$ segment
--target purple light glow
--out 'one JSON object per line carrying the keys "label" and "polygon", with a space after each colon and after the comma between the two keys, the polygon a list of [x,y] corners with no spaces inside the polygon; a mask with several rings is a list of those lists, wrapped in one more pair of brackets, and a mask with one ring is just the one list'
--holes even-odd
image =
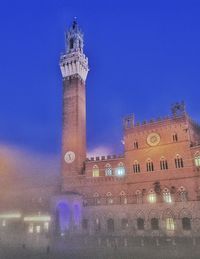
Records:
{"label": "purple light glow", "polygon": [[57,208],[58,216],[58,220],[61,233],[66,232],[68,229],[69,231],[70,224],[70,220],[71,214],[70,209],[67,203],[63,202],[62,202],[58,204]]}

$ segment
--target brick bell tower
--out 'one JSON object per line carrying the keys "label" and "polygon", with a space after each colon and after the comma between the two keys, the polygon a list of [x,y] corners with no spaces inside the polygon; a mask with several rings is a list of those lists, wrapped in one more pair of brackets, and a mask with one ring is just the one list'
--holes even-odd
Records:
{"label": "brick bell tower", "polygon": [[74,20],[66,35],[66,49],[65,54],[61,56],[60,65],[63,81],[63,111],[62,146],[62,190],[64,191],[70,189],[70,183],[72,183],[77,176],[83,174],[84,166],[84,162],[86,158],[86,96],[85,83],[89,69],[88,68],[88,60],[83,51],[83,34],[80,29],[76,20]]}

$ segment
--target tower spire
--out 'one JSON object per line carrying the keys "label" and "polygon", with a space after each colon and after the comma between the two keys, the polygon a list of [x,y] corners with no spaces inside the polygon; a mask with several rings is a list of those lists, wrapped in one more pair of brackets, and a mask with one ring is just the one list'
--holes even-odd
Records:
{"label": "tower spire", "polygon": [[89,70],[88,67],[88,60],[86,56],[84,55],[83,51],[84,43],[82,30],[80,28],[77,22],[77,19],[74,19],[68,31],[67,30],[65,41],[66,39],[66,52],[65,54],[61,56],[60,62],[60,66],[63,78],[74,75],[79,75],[83,81],[85,81]]}

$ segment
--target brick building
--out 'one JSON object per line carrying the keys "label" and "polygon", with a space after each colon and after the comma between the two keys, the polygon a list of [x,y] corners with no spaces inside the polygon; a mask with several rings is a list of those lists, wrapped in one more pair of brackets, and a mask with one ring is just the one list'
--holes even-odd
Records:
{"label": "brick building", "polygon": [[190,117],[186,112],[184,103],[177,103],[171,107],[172,112],[171,116],[137,124],[133,115],[125,117],[123,122],[124,136],[124,153],[120,156],[106,156],[86,158],[86,80],[88,72],[88,60],[83,51],[83,34],[75,20],[66,35],[67,48],[65,54],[61,56],[60,64],[63,80],[63,125],[62,148],[62,186],[61,194],[53,198],[52,205],[55,217],[55,226],[60,233],[73,232],[93,234],[132,235],[198,235],[200,229],[200,127]]}

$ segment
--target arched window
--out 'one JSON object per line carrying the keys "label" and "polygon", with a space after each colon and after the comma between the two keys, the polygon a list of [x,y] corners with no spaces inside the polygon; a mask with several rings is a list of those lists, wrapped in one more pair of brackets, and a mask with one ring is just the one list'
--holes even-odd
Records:
{"label": "arched window", "polygon": [[183,162],[183,160],[181,156],[177,154],[175,160],[175,167],[178,168],[183,168],[184,167]]}
{"label": "arched window", "polygon": [[107,220],[107,231],[110,233],[114,232],[114,219],[110,218]]}
{"label": "arched window", "polygon": [[105,176],[112,176],[112,168],[110,164],[106,164],[105,169]]}
{"label": "arched window", "polygon": [[173,141],[173,142],[177,142],[178,141],[178,137],[177,133],[173,133],[172,137]]}
{"label": "arched window", "polygon": [[175,226],[174,219],[171,217],[166,217],[165,221],[166,225],[166,230],[170,231],[174,231],[175,230]]}
{"label": "arched window", "polygon": [[182,186],[178,189],[179,200],[183,202],[186,201],[187,201],[187,193],[186,189]]}
{"label": "arched window", "polygon": [[140,171],[140,165],[138,161],[136,160],[135,159],[133,166],[133,172],[135,173],[139,173]]}
{"label": "arched window", "polygon": [[159,222],[158,218],[152,218],[151,221],[151,229],[154,230],[158,230],[159,228]]}
{"label": "arched window", "polygon": [[163,213],[163,218],[165,223],[165,227],[167,231],[173,232],[175,229],[175,222],[174,218],[175,218],[173,211],[169,209],[166,209]]}
{"label": "arched window", "polygon": [[93,177],[99,177],[99,167],[96,165],[94,165],[93,168]]}
{"label": "arched window", "polygon": [[142,218],[137,218],[137,229],[140,230],[144,230],[144,219]]}
{"label": "arched window", "polygon": [[74,40],[71,38],[69,42],[70,48],[71,49],[73,49],[74,45]]}
{"label": "arched window", "polygon": [[194,159],[195,165],[196,167],[200,167],[200,154],[198,151],[195,155]]}
{"label": "arched window", "polygon": [[118,166],[115,170],[115,175],[118,177],[123,177],[125,174],[125,170],[124,165],[121,161],[118,165]]}
{"label": "arched window", "polygon": [[123,218],[121,221],[121,226],[122,230],[124,230],[128,228],[128,219],[127,218]]}
{"label": "arched window", "polygon": [[136,196],[136,202],[137,204],[141,204],[142,202],[142,194],[141,190],[138,190],[135,192]]}
{"label": "arched window", "polygon": [[160,169],[163,170],[167,170],[168,169],[168,165],[167,160],[163,157],[161,157],[160,162]]}
{"label": "arched window", "polygon": [[183,217],[182,220],[182,226],[183,230],[191,230],[191,221],[189,217]]}
{"label": "arched window", "polygon": [[151,189],[148,194],[147,199],[149,203],[155,203],[157,199],[155,191],[152,189]]}
{"label": "arched window", "polygon": [[107,204],[113,204],[113,202],[112,193],[110,192],[109,191],[106,195],[107,199],[106,197]]}
{"label": "arched window", "polygon": [[173,202],[172,201],[172,198],[170,192],[167,188],[164,188],[163,193],[163,198],[164,202],[169,203]]}
{"label": "arched window", "polygon": [[126,193],[123,191],[121,191],[120,194],[120,204],[127,204],[127,200]]}
{"label": "arched window", "polygon": [[95,192],[93,196],[94,198],[94,204],[96,205],[100,205],[101,202],[100,199],[99,193]]}
{"label": "arched window", "polygon": [[146,166],[147,172],[151,172],[154,171],[154,167],[153,163],[151,159],[148,159],[146,163]]}

